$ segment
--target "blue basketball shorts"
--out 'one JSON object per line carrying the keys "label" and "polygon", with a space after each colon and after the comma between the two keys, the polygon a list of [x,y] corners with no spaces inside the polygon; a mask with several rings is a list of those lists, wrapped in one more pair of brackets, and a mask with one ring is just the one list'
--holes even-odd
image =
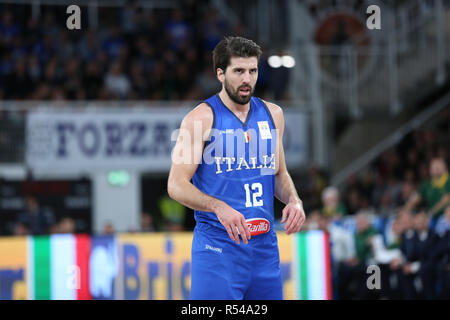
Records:
{"label": "blue basketball shorts", "polygon": [[191,293],[191,299],[196,300],[282,300],[282,281],[279,254],[276,234],[272,229],[267,233],[252,236],[247,245],[240,239],[240,245],[230,239],[226,231],[213,226],[209,226],[205,224],[197,225],[194,230],[192,246]]}

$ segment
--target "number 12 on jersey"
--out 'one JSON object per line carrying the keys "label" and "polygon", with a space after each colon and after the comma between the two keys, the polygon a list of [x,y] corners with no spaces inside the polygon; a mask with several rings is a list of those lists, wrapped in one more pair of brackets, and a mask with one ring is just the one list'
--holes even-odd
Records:
{"label": "number 12 on jersey", "polygon": [[246,199],[245,206],[248,207],[252,207],[263,206],[263,201],[261,198],[263,192],[261,183],[252,183],[250,189],[250,185],[248,183],[244,185],[244,186],[246,194]]}

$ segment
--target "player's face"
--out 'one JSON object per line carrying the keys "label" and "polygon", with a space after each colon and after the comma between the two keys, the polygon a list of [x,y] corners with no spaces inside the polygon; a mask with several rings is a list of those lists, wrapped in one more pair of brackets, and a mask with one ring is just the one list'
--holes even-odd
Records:
{"label": "player's face", "polygon": [[227,93],[232,101],[238,104],[244,105],[248,103],[253,93],[258,76],[258,61],[256,57],[250,57],[246,58],[242,57],[232,57],[224,75],[221,79]]}

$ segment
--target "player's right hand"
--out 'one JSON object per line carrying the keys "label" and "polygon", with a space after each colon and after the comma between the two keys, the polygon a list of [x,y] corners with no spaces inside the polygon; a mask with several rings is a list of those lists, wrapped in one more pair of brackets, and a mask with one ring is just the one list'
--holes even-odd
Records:
{"label": "player's right hand", "polygon": [[246,223],[245,218],[242,214],[228,205],[226,203],[216,210],[216,214],[220,222],[225,228],[231,240],[236,241],[237,244],[240,244],[239,234],[240,235],[244,243],[248,245],[248,241],[251,237],[250,232],[248,228]]}

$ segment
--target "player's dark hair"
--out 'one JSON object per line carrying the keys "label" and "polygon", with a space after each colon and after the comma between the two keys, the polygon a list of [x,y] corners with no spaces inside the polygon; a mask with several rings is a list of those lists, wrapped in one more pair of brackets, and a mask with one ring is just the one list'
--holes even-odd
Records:
{"label": "player's dark hair", "polygon": [[230,57],[257,57],[258,61],[262,53],[261,47],[251,40],[241,37],[231,37],[226,37],[217,44],[213,51],[213,61],[214,73],[216,73],[218,67],[219,68],[225,71],[230,62]]}

